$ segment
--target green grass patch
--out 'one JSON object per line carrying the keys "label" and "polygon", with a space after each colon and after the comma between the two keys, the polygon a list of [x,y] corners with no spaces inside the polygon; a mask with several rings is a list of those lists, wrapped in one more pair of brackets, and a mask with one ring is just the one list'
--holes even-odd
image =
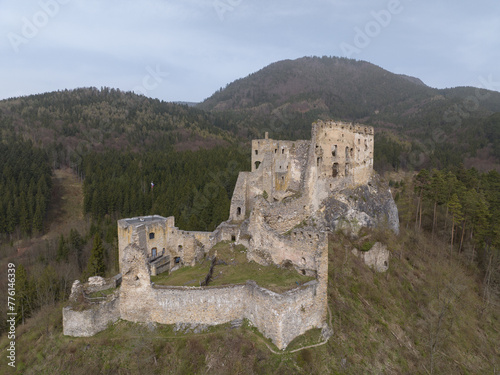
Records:
{"label": "green grass patch", "polygon": [[[246,254],[246,248],[241,245],[235,246],[228,242],[221,242],[213,247],[208,254],[209,257],[217,256],[218,262],[213,271],[213,276],[209,286],[218,286],[244,283],[248,280],[253,280],[260,286],[279,293],[292,289],[314,279],[300,274],[294,269],[286,269],[275,266],[263,266],[253,262],[248,262]],[[209,271],[210,266],[210,262],[207,258],[205,261],[193,267],[184,267],[169,274],[164,273],[160,275],[151,277],[151,279],[155,284],[160,285],[182,286],[184,285],[199,286]]]}
{"label": "green grass patch", "polygon": [[209,271],[210,266],[210,262],[206,261],[193,267],[183,267],[175,271],[170,273],[166,272],[156,276],[151,276],[151,281],[158,285],[183,286],[200,286],[200,282],[203,281]]}
{"label": "green grass patch", "polygon": [[374,241],[366,241],[361,245],[360,250],[364,252],[368,251],[372,248],[375,243]]}
{"label": "green grass patch", "polygon": [[320,343],[323,339],[320,328],[315,328],[307,331],[290,342],[286,349],[288,351],[293,351],[293,350]]}

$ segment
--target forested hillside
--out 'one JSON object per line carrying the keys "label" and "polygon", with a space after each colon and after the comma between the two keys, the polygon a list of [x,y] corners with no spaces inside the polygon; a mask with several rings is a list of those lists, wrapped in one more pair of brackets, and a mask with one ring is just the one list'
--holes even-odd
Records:
{"label": "forested hillside", "polygon": [[395,198],[398,203],[402,222],[406,224],[407,229],[413,228],[418,231],[424,231],[431,234],[431,239],[438,239],[443,240],[449,244],[448,248],[451,257],[456,253],[463,256],[480,268],[483,274],[487,276],[485,288],[500,297],[500,173],[493,171],[486,173],[480,173],[474,169],[464,169],[459,167],[448,170],[422,170],[411,180],[406,179],[398,182],[391,182],[392,187],[396,190]]}
{"label": "forested hillside", "polygon": [[250,137],[257,137],[266,129],[273,138],[306,139],[310,137],[310,124],[317,119],[339,119],[369,124],[375,126],[377,134],[386,131],[400,143],[408,143],[407,149],[400,156],[400,164],[413,168],[453,166],[457,161],[485,170],[500,167],[500,156],[492,143],[498,142],[491,137],[492,125],[496,129],[500,128],[500,123],[494,114],[500,111],[500,93],[479,88],[463,87],[439,90],[426,86],[418,79],[392,73],[368,62],[327,56],[303,58],[276,62],[244,78],[234,81],[205,100],[199,107],[223,116],[226,126]]}
{"label": "forested hillside", "polygon": [[103,151],[108,149],[137,151],[156,150],[164,150],[169,147],[174,147],[195,150],[201,147],[209,148],[218,145],[226,145],[235,138],[232,135],[216,126],[215,117],[209,113],[184,105],[169,103],[110,88],[84,88],[75,90],[67,90],[0,101],[0,126],[2,138],[7,140],[14,135],[24,139],[30,139],[36,145],[44,148],[50,155],[55,167],[62,165],[76,165],[88,151]]}

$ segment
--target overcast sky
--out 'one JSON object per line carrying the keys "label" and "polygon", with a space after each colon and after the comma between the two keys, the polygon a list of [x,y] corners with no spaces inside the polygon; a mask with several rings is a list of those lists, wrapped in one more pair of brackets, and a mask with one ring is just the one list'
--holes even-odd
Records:
{"label": "overcast sky", "polygon": [[418,77],[431,87],[477,86],[500,91],[500,0],[461,1],[443,0],[227,0],[100,0],[0,0],[0,99],[17,96],[80,87],[105,86],[138,93],[168,101],[201,101],[226,84],[258,70],[275,61],[311,56],[342,56],[368,61],[390,71]]}

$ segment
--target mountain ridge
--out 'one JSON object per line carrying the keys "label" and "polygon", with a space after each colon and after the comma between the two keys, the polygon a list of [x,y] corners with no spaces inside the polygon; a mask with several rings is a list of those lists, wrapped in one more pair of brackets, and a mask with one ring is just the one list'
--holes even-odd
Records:
{"label": "mountain ridge", "polygon": [[[494,114],[500,112],[500,92],[471,87],[439,89],[427,86],[418,78],[402,74],[395,74],[368,62],[335,57],[305,57],[294,60],[285,60],[273,63],[245,77],[232,82],[201,103],[196,107],[215,113],[224,114],[234,131],[253,137],[261,137],[264,131],[269,131],[271,137],[290,139],[307,139],[310,135],[310,123],[318,119],[336,119],[373,125],[379,134],[386,132],[413,146],[407,153],[424,151],[424,165],[444,166],[436,161],[436,157],[445,158],[445,164],[477,160],[469,166],[482,166],[477,161],[478,151],[483,160],[494,158],[499,169],[500,154],[497,150],[497,133],[493,138],[486,136],[488,123]],[[463,155],[462,159],[452,157],[458,154]],[[440,155],[444,150],[448,156]],[[492,147],[494,152],[487,151]]]}
{"label": "mountain ridge", "polygon": [[178,150],[190,150],[228,145],[235,142],[248,144],[249,140],[262,137],[266,130],[275,139],[309,139],[311,122],[332,119],[367,124],[376,127],[378,141],[387,138],[391,148],[398,151],[385,159],[391,159],[386,168],[408,167],[417,169],[423,167],[442,167],[464,162],[468,167],[500,169],[500,121],[495,114],[500,113],[500,92],[471,87],[438,89],[427,86],[419,78],[390,72],[369,62],[325,56],[278,61],[233,82],[198,104],[183,102],[166,102],[111,88],[85,88],[19,97],[0,101],[0,127],[4,138],[14,133],[47,147],[57,148],[60,143],[66,148],[66,165],[70,154],[79,154],[89,149],[116,148],[129,148],[136,151],[147,149],[162,149],[167,145]]}

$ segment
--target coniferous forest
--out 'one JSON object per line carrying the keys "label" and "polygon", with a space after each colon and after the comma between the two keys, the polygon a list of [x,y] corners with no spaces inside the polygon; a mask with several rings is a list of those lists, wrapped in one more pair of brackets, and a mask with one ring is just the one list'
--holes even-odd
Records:
{"label": "coniferous forest", "polygon": [[52,170],[49,163],[49,158],[45,150],[36,147],[29,141],[14,140],[8,143],[0,143],[0,236],[11,235],[17,231],[20,235],[27,236],[34,234],[39,234],[43,232],[43,225],[46,215],[50,199],[52,180]]}
{"label": "coniferous forest", "polygon": [[100,219],[107,215],[114,217],[130,217],[151,214],[158,214],[164,216],[175,216],[177,226],[186,230],[195,230],[212,231],[223,221],[228,219],[230,201],[239,171],[249,169],[249,156],[245,149],[234,147],[207,150],[176,152],[172,151],[139,153],[107,152],[100,154],[91,154],[83,158],[81,169],[84,177],[84,211],[95,219]]}

